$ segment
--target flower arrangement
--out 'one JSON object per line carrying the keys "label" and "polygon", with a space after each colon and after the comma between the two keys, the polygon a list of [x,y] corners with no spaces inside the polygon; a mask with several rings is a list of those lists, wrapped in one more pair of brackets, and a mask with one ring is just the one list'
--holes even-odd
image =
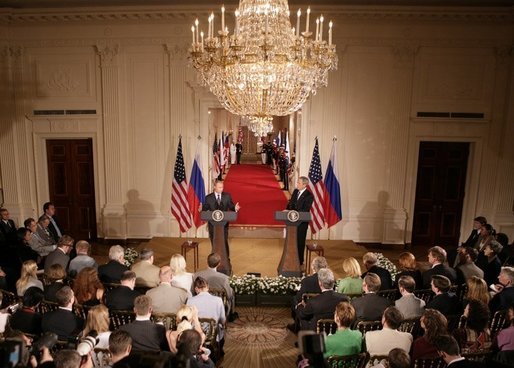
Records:
{"label": "flower arrangement", "polygon": [[139,253],[133,248],[127,247],[129,248],[125,248],[124,257],[125,261],[125,265],[130,268],[133,263],[135,263],[139,256]]}
{"label": "flower arrangement", "polygon": [[232,276],[230,279],[230,285],[234,291],[235,294],[252,294],[283,295],[294,294],[299,289],[301,278],[297,277],[285,277],[281,276],[275,277],[257,277],[253,275],[244,275],[242,276]]}
{"label": "flower arrangement", "polygon": [[377,257],[378,261],[377,265],[380,267],[384,268],[390,272],[393,281],[394,280],[395,280],[396,275],[399,273],[395,265],[387,258],[381,253],[374,253]]}

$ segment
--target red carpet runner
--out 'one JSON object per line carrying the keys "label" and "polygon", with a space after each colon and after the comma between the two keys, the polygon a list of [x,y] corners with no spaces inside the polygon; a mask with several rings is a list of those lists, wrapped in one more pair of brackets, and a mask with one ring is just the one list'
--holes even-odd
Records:
{"label": "red carpet runner", "polygon": [[253,164],[242,164],[240,165],[232,165],[224,181],[224,191],[230,193],[235,204],[239,202],[241,208],[239,212],[237,221],[230,223],[234,225],[246,225],[269,226],[283,225],[283,223],[274,220],[274,215],[275,211],[286,209],[287,201],[286,197],[272,171],[268,166]]}

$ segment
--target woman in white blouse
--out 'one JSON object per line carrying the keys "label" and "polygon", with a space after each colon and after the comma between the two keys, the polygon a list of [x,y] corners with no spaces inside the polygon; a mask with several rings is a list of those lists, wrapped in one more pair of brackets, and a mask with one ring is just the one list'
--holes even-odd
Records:
{"label": "woman in white blouse", "polygon": [[188,294],[188,298],[192,296],[191,291],[193,280],[193,274],[186,272],[186,262],[183,256],[179,254],[173,254],[170,260],[170,266],[172,274],[171,285],[182,288],[186,290]]}
{"label": "woman in white blouse", "polygon": [[34,286],[44,290],[42,282],[38,280],[36,272],[37,270],[37,265],[35,261],[31,260],[27,260],[22,264],[21,275],[20,279],[16,283],[16,287],[18,296],[23,296],[26,290],[30,287]]}

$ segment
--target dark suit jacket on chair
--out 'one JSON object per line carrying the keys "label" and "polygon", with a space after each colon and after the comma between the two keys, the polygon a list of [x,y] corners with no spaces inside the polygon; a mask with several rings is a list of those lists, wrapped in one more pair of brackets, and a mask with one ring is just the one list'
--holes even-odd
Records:
{"label": "dark suit jacket on chair", "polygon": [[140,321],[136,320],[136,321],[121,326],[120,329],[129,333],[133,341],[133,349],[137,351],[152,351],[156,352],[162,350],[169,351],[169,346],[166,337],[166,331],[164,326],[155,323],[149,320]]}
{"label": "dark suit jacket on chair", "polygon": [[351,303],[355,310],[356,314],[356,319],[366,321],[374,321],[381,320],[383,313],[385,309],[393,304],[392,300],[379,296],[374,293],[367,293],[360,297],[352,299]]}
{"label": "dark suit jacket on chair", "polygon": [[426,306],[427,309],[435,309],[441,312],[444,316],[457,315],[462,312],[462,308],[458,298],[455,294],[449,293],[443,293],[439,295],[436,295]]}
{"label": "dark suit jacket on chair", "polygon": [[48,274],[49,269],[52,265],[56,264],[60,264],[66,270],[67,270],[68,264],[70,259],[68,255],[63,252],[60,248],[57,248],[49,254],[48,255],[45,260],[44,269],[45,269],[45,273]]}
{"label": "dark suit jacket on chair", "polygon": [[98,267],[98,272],[99,278],[102,282],[107,283],[119,283],[122,275],[126,271],[130,269],[128,267],[114,260],[111,260],[106,264]]}
{"label": "dark suit jacket on chair", "polygon": [[120,287],[116,287],[107,293],[106,298],[106,305],[109,309],[118,310],[128,311],[132,311],[134,307],[134,299],[141,294],[137,290],[132,290],[128,287],[123,285],[118,286]]}
{"label": "dark suit jacket on chair", "polygon": [[81,331],[83,327],[84,321],[78,317],[71,311],[60,308],[50,312],[45,313],[42,318],[42,331],[45,332],[49,331],[54,333],[58,335],[60,339],[67,340],[65,339],[76,337]]}
{"label": "dark suit jacket on chair", "polygon": [[423,283],[423,287],[427,289],[431,288],[431,280],[433,275],[441,275],[445,276],[450,279],[451,283],[455,285],[457,278],[456,271],[453,269],[443,264],[439,264],[426,271],[422,273]]}
{"label": "dark suit jacket on chair", "polygon": [[297,316],[300,321],[300,326],[302,330],[309,330],[307,329],[315,330],[318,319],[329,318],[333,318],[335,309],[338,303],[344,301],[349,301],[348,297],[332,290],[328,290],[323,292],[319,295],[308,300],[305,306],[301,305],[297,307]]}
{"label": "dark suit jacket on chair", "polygon": [[363,273],[361,277],[364,278],[367,274],[368,273],[374,273],[378,275],[381,281],[381,285],[380,290],[388,290],[393,288],[392,282],[392,278],[390,272],[384,268],[375,265],[375,266],[371,267],[367,272]]}
{"label": "dark suit jacket on chair", "polygon": [[17,229],[15,224],[13,220],[9,219],[6,224],[3,220],[0,220],[0,231],[8,242],[13,243],[16,241],[16,233]]}
{"label": "dark suit jacket on chair", "polygon": [[295,306],[301,299],[303,294],[308,293],[321,293],[321,290],[319,284],[317,272],[313,274],[306,277],[302,279],[300,288],[295,297]]}
{"label": "dark suit jacket on chair", "polygon": [[497,311],[501,310],[505,310],[509,308],[514,302],[514,286],[512,286],[502,290],[501,292],[496,294],[489,302],[489,307],[492,315]]}

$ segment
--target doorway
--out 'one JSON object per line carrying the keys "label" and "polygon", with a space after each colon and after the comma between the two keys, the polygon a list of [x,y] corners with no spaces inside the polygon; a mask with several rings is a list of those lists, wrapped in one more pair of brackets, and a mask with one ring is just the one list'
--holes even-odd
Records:
{"label": "doorway", "polygon": [[466,179],[469,151],[469,143],[463,142],[420,142],[417,176],[416,193],[413,221],[412,245],[427,245],[456,246],[459,240],[463,203],[465,192]]}
{"label": "doorway", "polygon": [[96,215],[94,181],[94,172],[92,138],[86,139],[58,139],[46,141],[49,189],[50,201],[56,206],[56,214],[61,230],[72,236],[75,240],[93,240],[97,239]]}

